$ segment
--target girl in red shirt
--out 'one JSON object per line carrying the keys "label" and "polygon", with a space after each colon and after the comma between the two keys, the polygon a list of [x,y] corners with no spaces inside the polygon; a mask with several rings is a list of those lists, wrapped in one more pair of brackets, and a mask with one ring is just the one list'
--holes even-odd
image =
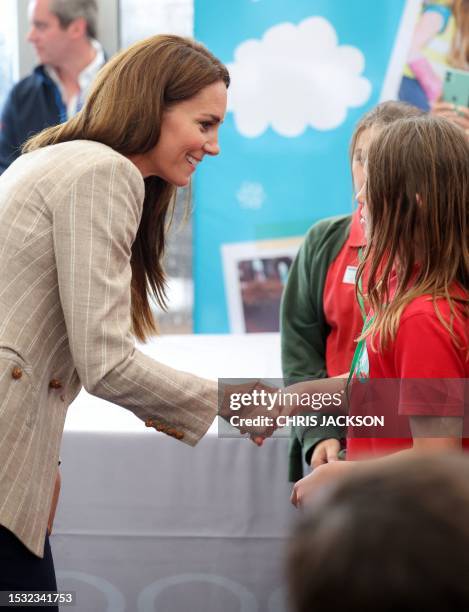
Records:
{"label": "girl in red shirt", "polygon": [[[357,468],[357,459],[375,459],[391,453],[407,454],[422,451],[447,451],[461,448],[464,410],[463,384],[469,377],[469,142],[461,129],[440,118],[425,116],[399,120],[384,129],[370,147],[366,166],[367,180],[357,197],[367,238],[367,246],[358,276],[367,268],[367,302],[371,308],[354,360],[354,377],[374,379],[398,379],[401,389],[395,412],[408,418],[412,438],[349,438],[347,461],[324,464],[296,484],[292,496],[293,503],[299,504],[322,483]],[[408,382],[436,378],[436,385],[443,380],[451,387],[449,396],[439,392],[418,394]]]}

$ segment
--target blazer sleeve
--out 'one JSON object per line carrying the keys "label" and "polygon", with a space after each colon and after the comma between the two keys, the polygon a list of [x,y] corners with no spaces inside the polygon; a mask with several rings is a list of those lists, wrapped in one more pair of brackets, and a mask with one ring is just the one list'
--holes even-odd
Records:
{"label": "blazer sleeve", "polygon": [[53,208],[54,245],[60,296],[72,355],[77,372],[85,389],[92,394],[127,408],[143,420],[151,418],[163,425],[177,428],[186,443],[193,445],[203,436],[213,420],[217,410],[217,383],[172,369],[155,361],[137,349],[131,330],[131,248],[139,225],[143,203],[143,181],[128,160],[114,156],[90,164],[69,187]]}

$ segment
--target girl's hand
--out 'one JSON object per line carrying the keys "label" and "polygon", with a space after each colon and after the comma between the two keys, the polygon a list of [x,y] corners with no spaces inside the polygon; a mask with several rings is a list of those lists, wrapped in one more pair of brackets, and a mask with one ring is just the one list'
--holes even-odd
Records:
{"label": "girl's hand", "polygon": [[334,438],[327,439],[320,442],[316,445],[311,457],[310,465],[313,470],[324,464],[334,462],[339,460],[338,454],[341,448],[340,441]]}
{"label": "girl's hand", "polygon": [[356,465],[355,462],[345,461],[337,461],[320,465],[310,474],[297,482],[294,486],[290,500],[292,504],[298,507],[302,507],[308,499],[319,492],[321,488],[336,481],[337,479],[345,476]]}

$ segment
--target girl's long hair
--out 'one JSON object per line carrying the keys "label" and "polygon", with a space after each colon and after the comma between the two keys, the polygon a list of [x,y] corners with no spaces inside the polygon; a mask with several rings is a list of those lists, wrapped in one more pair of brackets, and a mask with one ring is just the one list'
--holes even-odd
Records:
{"label": "girl's long hair", "polygon": [[[379,137],[379,133],[381,129],[399,119],[416,117],[424,115],[424,111],[406,102],[389,100],[382,102],[369,110],[363,115],[356,125],[350,142],[349,151],[350,165],[353,173],[353,163],[357,153],[357,144],[362,134],[367,130],[372,130],[372,135],[374,138]],[[364,294],[364,282],[358,282],[355,287],[357,299],[360,304],[363,304],[366,297]],[[362,167],[366,160],[366,152],[361,151],[359,161]]]}
{"label": "girl's long hair", "polygon": [[[378,333],[380,350],[396,336],[401,314],[408,304],[419,296],[428,295],[441,322],[454,337],[452,322],[454,316],[469,318],[469,142],[462,129],[444,119],[428,116],[398,120],[383,129],[378,138],[373,141],[368,152],[366,199],[371,218],[367,246],[358,273],[359,279],[367,266],[367,298],[375,318],[361,337],[371,335],[372,347]],[[438,308],[438,298],[445,298],[450,305],[451,321],[444,320]],[[397,273],[397,286],[391,300],[389,290],[391,275]]]}
{"label": "girl's long hair", "polygon": [[[62,124],[45,130],[29,140],[23,148],[25,152],[61,142],[83,139],[104,143],[123,155],[142,154],[152,149],[158,142],[164,112],[173,105],[192,97],[209,85],[222,80],[228,88],[230,80],[226,67],[204,47],[193,40],[173,35],[159,35],[141,41],[113,57],[99,72],[83,109],[74,117]],[[166,306],[165,284],[166,280],[162,262],[165,246],[168,219],[171,215],[176,191],[175,187],[159,177],[152,176],[145,179],[145,194],[142,217],[132,249],[131,315],[134,336],[143,341],[157,330],[150,304],[152,297],[163,310]]]}

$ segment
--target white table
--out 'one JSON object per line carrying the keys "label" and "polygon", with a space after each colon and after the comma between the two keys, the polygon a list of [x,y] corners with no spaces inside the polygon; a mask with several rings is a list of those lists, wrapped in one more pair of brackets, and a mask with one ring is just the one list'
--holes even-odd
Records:
{"label": "white table", "polygon": [[[52,544],[60,589],[77,591],[78,600],[74,612],[151,612],[225,612],[284,611],[282,584],[285,537],[295,513],[289,502],[290,487],[287,481],[287,439],[268,440],[261,449],[244,439],[218,439],[215,428],[194,449],[145,427],[136,417],[124,410],[82,393],[70,408],[62,448],[62,492]],[[279,339],[277,333],[239,336],[176,336],[158,339],[143,349],[162,362],[207,377],[249,377],[274,378],[280,376]]]}

